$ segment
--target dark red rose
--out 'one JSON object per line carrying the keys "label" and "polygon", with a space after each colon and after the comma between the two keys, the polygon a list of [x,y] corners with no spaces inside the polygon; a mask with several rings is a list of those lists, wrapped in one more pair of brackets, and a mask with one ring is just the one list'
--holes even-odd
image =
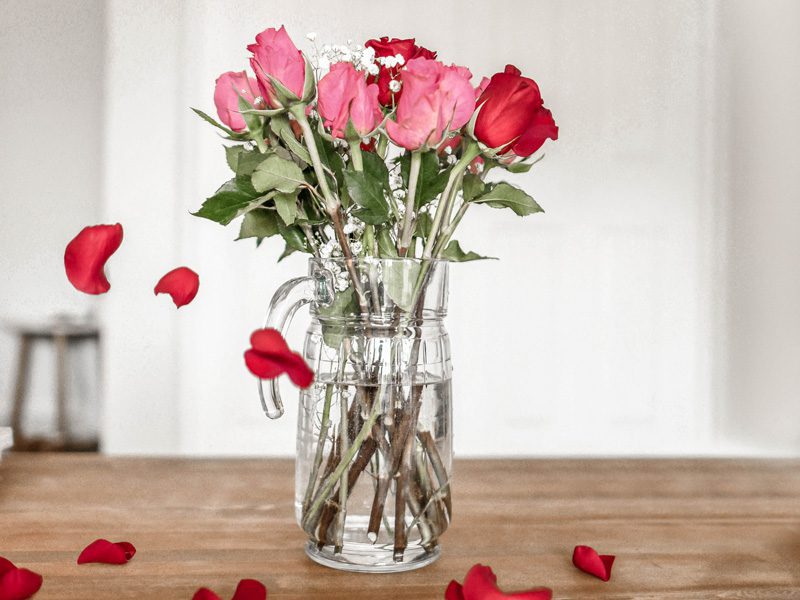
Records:
{"label": "dark red rose", "polygon": [[392,106],[396,104],[402,93],[402,89],[396,92],[392,92],[389,85],[393,79],[397,79],[400,72],[408,61],[415,58],[435,59],[438,53],[416,45],[414,38],[406,39],[389,38],[384,36],[379,39],[372,39],[366,42],[365,46],[374,49],[376,58],[395,56],[399,54],[404,58],[404,64],[393,67],[387,67],[380,65],[378,76],[370,77],[368,81],[377,83],[379,90],[378,101],[383,106]]}
{"label": "dark red rose", "polygon": [[504,72],[493,75],[477,101],[479,111],[474,130],[476,138],[490,148],[499,148],[501,154],[511,151],[518,156],[525,157],[530,156],[543,145],[546,139],[556,140],[558,136],[558,129],[549,110],[544,107],[538,86],[532,79],[521,76],[521,72],[512,65],[507,65]]}

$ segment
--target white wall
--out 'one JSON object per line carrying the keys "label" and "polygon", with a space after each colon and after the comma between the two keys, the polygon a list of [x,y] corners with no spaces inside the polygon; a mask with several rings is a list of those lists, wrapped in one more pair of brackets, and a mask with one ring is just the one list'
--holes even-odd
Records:
{"label": "white wall", "polygon": [[[84,226],[97,220],[100,210],[103,102],[104,16],[102,0],[72,0],[66,3],[35,0],[0,0],[0,196],[0,321],[37,321],[59,313],[86,314],[98,303],[74,290],[64,276],[63,255],[65,244]],[[31,385],[29,429],[39,432],[52,424],[49,420],[54,384],[52,353],[44,345],[34,352]],[[16,340],[3,330],[0,334],[0,421],[7,419],[16,361]],[[92,357],[76,358],[84,367],[84,379],[77,378],[73,405],[82,413],[84,434],[98,408],[92,401]]]}
{"label": "white wall", "polygon": [[772,447],[791,454],[800,451],[800,153],[798,149],[800,122],[797,99],[800,92],[800,2],[776,1],[765,4],[736,1],[722,4],[721,23],[727,33],[723,71],[730,92],[724,105],[730,149],[728,159],[728,271],[727,353],[722,357],[728,370],[727,403],[721,417],[725,435],[754,447]]}
{"label": "white wall", "polygon": [[[455,362],[456,447],[460,454],[686,453],[724,450],[727,442],[714,433],[719,412],[713,387],[716,320],[718,178],[716,5],[693,2],[512,2],[490,13],[486,3],[412,1],[402,13],[371,2],[241,2],[234,9],[224,2],[128,2],[117,0],[108,5],[106,218],[126,224],[126,254],[115,259],[115,292],[103,300],[108,336],[108,406],[104,445],[110,452],[292,453],[295,415],[273,423],[262,416],[252,381],[240,358],[250,331],[260,324],[269,295],[282,281],[304,271],[304,259],[294,256],[276,266],[279,248],[232,242],[236,232],[187,215],[227,176],[219,139],[186,108],[191,105],[212,111],[213,80],[222,71],[247,67],[245,46],[264,26],[284,24],[298,43],[307,31],[318,31],[321,43],[389,35],[415,35],[447,60],[470,66],[476,76],[492,73],[511,61],[537,79],[559,125],[561,138],[533,173],[518,179],[545,207],[548,214],[524,219],[486,208],[469,214],[459,236],[465,247],[500,256],[502,261],[454,267],[449,322]],[[198,300],[176,314],[167,300],[148,297],[157,276],[178,263],[190,265],[202,275]],[[303,325],[299,323],[291,340],[299,346]]]}

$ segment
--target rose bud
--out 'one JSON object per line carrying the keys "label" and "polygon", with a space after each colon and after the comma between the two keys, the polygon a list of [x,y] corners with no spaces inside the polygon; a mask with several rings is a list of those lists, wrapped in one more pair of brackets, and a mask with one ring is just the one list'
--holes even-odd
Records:
{"label": "rose bud", "polygon": [[242,131],[246,128],[246,124],[240,112],[239,101],[239,95],[252,105],[256,106],[256,98],[259,94],[258,82],[253,77],[248,77],[245,71],[239,72],[225,72],[216,81],[214,96],[214,101],[220,120],[232,130],[237,132]]}
{"label": "rose bud", "polygon": [[352,126],[350,131],[353,141],[367,136],[377,128],[383,117],[378,101],[378,85],[366,83],[364,73],[356,71],[352,63],[341,62],[333,65],[328,73],[318,83],[318,110],[324,121],[324,126],[330,128],[333,136],[339,138],[347,137],[348,123]]}
{"label": "rose bud", "polygon": [[370,39],[364,45],[375,50],[375,58],[402,57],[402,63],[391,67],[384,65],[379,65],[379,70],[374,79],[379,89],[378,100],[382,106],[391,106],[396,105],[400,98],[403,88],[395,86],[394,90],[389,84],[398,78],[399,73],[410,60],[417,58],[435,59],[437,53],[415,44],[415,39],[402,39],[382,37],[378,39]]}
{"label": "rose bud", "polygon": [[488,147],[497,150],[500,155],[509,152],[521,157],[530,156],[543,145],[546,139],[556,140],[558,136],[558,129],[549,110],[544,107],[538,86],[532,79],[523,77],[518,69],[511,65],[507,65],[504,72],[493,75],[478,99],[478,112],[474,127],[474,137]]}
{"label": "rose bud", "polygon": [[387,121],[386,125],[387,133],[394,143],[412,151],[425,147],[438,146],[450,131],[458,131],[470,118],[475,108],[475,93],[470,82],[471,74],[467,68],[455,66],[446,66],[438,61],[420,58],[410,60],[401,75],[404,91],[397,108],[395,121]]}
{"label": "rose bud", "polygon": [[[306,82],[306,62],[302,54],[293,43],[282,25],[280,29],[269,28],[256,36],[256,43],[248,45],[247,49],[254,55],[249,61],[256,76],[261,94],[271,108],[284,108],[288,102],[297,101],[304,97],[304,90]],[[278,82],[280,86],[277,90],[270,78]],[[289,97],[285,94],[284,90],[289,93]]]}

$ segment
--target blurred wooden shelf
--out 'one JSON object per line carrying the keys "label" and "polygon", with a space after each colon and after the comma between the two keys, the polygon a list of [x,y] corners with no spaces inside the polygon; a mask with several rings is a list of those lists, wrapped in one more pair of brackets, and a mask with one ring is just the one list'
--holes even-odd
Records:
{"label": "blurred wooden shelf", "polygon": [[[237,460],[110,458],[88,455],[10,454],[0,464],[0,554],[43,575],[45,584],[35,600],[190,599],[198,587],[207,585],[228,599],[240,577],[260,578],[268,587],[270,600],[345,599],[421,600],[442,598],[449,579],[460,579],[476,561],[492,566],[506,591],[544,584],[555,590],[554,598],[684,600],[719,598],[800,598],[800,461],[756,460],[531,460],[457,461],[454,488],[455,520],[442,541],[442,559],[427,568],[403,574],[366,576],[336,572],[313,564],[303,553],[304,536],[293,520],[293,462],[286,460]],[[133,542],[139,552],[126,566],[75,565],[82,546],[99,537]],[[574,544],[588,544],[617,557],[611,582],[605,583],[575,570],[570,561]]]}

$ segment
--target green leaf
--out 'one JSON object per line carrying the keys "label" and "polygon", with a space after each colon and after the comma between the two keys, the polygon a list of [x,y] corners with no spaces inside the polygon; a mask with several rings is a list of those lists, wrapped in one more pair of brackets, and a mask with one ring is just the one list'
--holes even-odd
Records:
{"label": "green leaf", "polygon": [[[415,195],[415,203],[417,209],[433,200],[443,192],[446,186],[450,170],[440,171],[439,159],[435,151],[421,153],[420,162],[420,168]],[[400,159],[401,175],[404,185],[408,188],[410,172],[411,152],[406,152]]]}
{"label": "green leaf", "polygon": [[484,193],[485,189],[485,184],[478,175],[469,173],[464,176],[462,188],[463,198],[465,202],[469,202]]}
{"label": "green leaf", "polygon": [[420,237],[427,240],[431,230],[432,224],[432,219],[429,213],[419,213],[419,214],[415,223],[415,229],[414,234],[416,237]]}
{"label": "green leaf", "polygon": [[510,164],[503,167],[508,171],[514,173],[525,173],[529,171],[532,167],[534,163],[526,163],[520,162],[518,163]]}
{"label": "green leaf", "polygon": [[243,146],[239,145],[232,146],[223,146],[225,150],[227,163],[233,172],[236,174],[239,157],[244,151]]}
{"label": "green leaf", "polygon": [[340,319],[344,319],[350,316],[358,315],[360,310],[352,288],[349,287],[344,290],[335,294],[334,299],[331,305],[327,307],[319,307],[317,310],[322,322],[322,326],[323,340],[326,345],[332,348],[339,348],[346,331],[344,323],[335,322]]}
{"label": "green leaf", "polygon": [[278,218],[276,212],[272,210],[260,209],[262,210],[253,210],[245,214],[240,230],[238,240],[255,237],[260,239],[273,236],[279,234],[278,225]]}
{"label": "green leaf", "polygon": [[503,168],[512,173],[525,173],[531,170],[532,167],[544,158],[544,153],[537,158],[530,162],[519,162],[507,165],[505,165],[498,163],[501,168]]}
{"label": "green leaf", "polygon": [[389,217],[389,206],[384,195],[385,189],[383,183],[368,173],[366,169],[362,172],[348,171],[344,172],[345,184],[349,195],[359,208],[352,213],[366,223],[379,224],[386,222]]}
{"label": "green leaf", "polygon": [[373,152],[363,152],[362,155],[363,166],[364,172],[377,181],[387,190],[390,190],[389,181],[389,173],[387,165],[380,156]]}
{"label": "green leaf", "polygon": [[274,197],[277,213],[286,225],[290,225],[295,222],[297,215],[297,193],[289,194],[277,193]]}
{"label": "green leaf", "polygon": [[318,132],[314,131],[314,137],[320,158],[323,165],[329,173],[330,183],[339,188],[344,187],[344,178],[343,176],[344,166],[341,155],[337,152],[332,142],[323,138]]}
{"label": "green leaf", "polygon": [[396,246],[391,237],[390,231],[385,227],[379,227],[376,232],[376,237],[378,244],[378,249],[380,257],[385,258],[397,258],[398,256]]}
{"label": "green leaf", "polygon": [[295,248],[290,247],[288,243],[287,243],[283,252],[279,257],[277,262],[280,262],[287,257],[296,252]]}
{"label": "green leaf", "polygon": [[264,154],[256,150],[252,151],[244,151],[239,154],[237,162],[236,173],[237,177],[250,177],[257,166],[269,157],[271,153]]}
{"label": "green leaf", "polygon": [[279,232],[286,242],[287,247],[297,251],[305,252],[309,251],[305,235],[299,227],[295,225],[285,225],[281,219],[277,219],[277,224]]}
{"label": "green leaf", "polygon": [[413,261],[388,261],[383,264],[383,281],[386,292],[396,305],[407,312],[413,311],[413,297],[415,287],[420,270],[420,263]]}
{"label": "green leaf", "polygon": [[456,240],[452,240],[444,250],[440,253],[439,258],[440,258],[455,262],[464,262],[476,260],[489,259],[497,260],[495,257],[488,257],[482,256],[474,252],[465,252]]}
{"label": "green leaf", "polygon": [[486,204],[494,208],[511,208],[517,215],[522,216],[539,212],[544,212],[534,199],[522,190],[505,182],[502,182],[492,186],[488,191],[471,201],[473,202]]}
{"label": "green leaf", "polygon": [[218,189],[215,194],[208,198],[206,200],[198,211],[192,214],[199,217],[206,218],[224,225],[229,223],[241,213],[240,211],[247,209],[250,205],[253,199],[252,195],[242,191],[237,185],[235,179],[231,179]]}
{"label": "green leaf", "polygon": [[273,131],[295,155],[303,161],[308,164],[312,162],[309,154],[307,150],[296,138],[290,124],[289,118],[285,114],[272,117],[269,122],[270,127]]}
{"label": "green leaf", "polygon": [[273,153],[257,166],[252,175],[252,184],[256,190],[263,192],[274,189],[283,193],[290,193],[306,183],[302,171],[294,162],[283,159]]}

